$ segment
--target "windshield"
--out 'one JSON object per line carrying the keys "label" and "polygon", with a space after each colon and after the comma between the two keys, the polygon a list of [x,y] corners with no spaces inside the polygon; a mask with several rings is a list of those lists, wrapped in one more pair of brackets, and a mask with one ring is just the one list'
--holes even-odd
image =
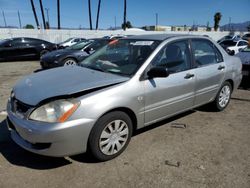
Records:
{"label": "windshield", "polygon": [[232,41],[228,40],[229,41],[224,41],[219,44],[221,44],[227,46],[235,46],[237,42]]}
{"label": "windshield", "polygon": [[230,35],[227,36],[225,36],[224,39],[232,39],[234,37]]}
{"label": "windshield", "polygon": [[91,43],[88,47],[88,50],[89,48],[92,52],[92,50],[96,50],[106,45],[111,41],[107,40],[93,40],[95,41]]}
{"label": "windshield", "polygon": [[66,43],[72,40],[74,38],[70,38],[66,40],[61,43]]}
{"label": "windshield", "polygon": [[82,41],[73,45],[69,47],[66,48],[68,49],[79,50],[83,49],[86,45],[90,44],[92,41],[88,40],[83,40],[85,41]]}
{"label": "windshield", "polygon": [[104,72],[108,72],[125,76],[132,76],[139,68],[145,61],[157,46],[159,45],[160,41],[148,40],[120,39],[122,40],[116,40],[112,41],[107,45],[103,47],[87,58],[83,61],[82,61],[80,65],[88,68],[93,69]]}

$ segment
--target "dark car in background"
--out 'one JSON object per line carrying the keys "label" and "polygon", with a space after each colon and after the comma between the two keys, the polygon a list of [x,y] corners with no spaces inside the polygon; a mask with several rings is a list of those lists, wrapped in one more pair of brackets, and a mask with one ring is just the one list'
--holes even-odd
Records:
{"label": "dark car in background", "polygon": [[13,38],[7,39],[0,41],[0,61],[11,61],[22,60],[31,59],[33,60],[38,59],[44,54],[57,48],[57,45],[44,40],[33,38],[19,37],[21,38]]}
{"label": "dark car in background", "polygon": [[242,39],[249,41],[250,39],[250,33],[248,33],[244,35],[243,34]]}
{"label": "dark car in background", "polygon": [[45,69],[57,67],[61,66],[76,65],[83,60],[88,56],[93,53],[100,48],[104,46],[115,39],[96,38],[98,39],[91,39],[80,42],[70,47],[68,47],[64,49],[57,50],[46,54],[41,57],[40,62],[42,68]]}

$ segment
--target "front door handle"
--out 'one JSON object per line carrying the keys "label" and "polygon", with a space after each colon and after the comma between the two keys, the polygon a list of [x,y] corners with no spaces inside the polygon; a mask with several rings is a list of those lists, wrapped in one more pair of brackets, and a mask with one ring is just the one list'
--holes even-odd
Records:
{"label": "front door handle", "polygon": [[221,65],[218,67],[218,70],[222,70],[225,69],[225,66]]}
{"label": "front door handle", "polygon": [[187,73],[185,77],[183,78],[188,79],[189,79],[195,76],[193,75],[195,74]]}

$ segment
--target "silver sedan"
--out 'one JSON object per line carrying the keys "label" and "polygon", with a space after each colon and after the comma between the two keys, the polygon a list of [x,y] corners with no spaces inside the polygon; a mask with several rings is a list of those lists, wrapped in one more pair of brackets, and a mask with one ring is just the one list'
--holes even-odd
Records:
{"label": "silver sedan", "polygon": [[14,87],[7,105],[8,116],[7,120],[12,139],[19,145],[25,149],[38,154],[50,156],[67,156],[86,152],[88,150],[97,159],[101,161],[109,160],[121,154],[127,146],[134,131],[164,119],[202,105],[209,103],[218,111],[225,109],[229,103],[232,91],[237,88],[242,78],[240,58],[230,56],[217,44],[207,37],[188,35],[170,35],[160,34],[158,35],[147,35],[135,36],[113,41],[87,58],[78,66],[63,67],[35,73],[20,80]]}

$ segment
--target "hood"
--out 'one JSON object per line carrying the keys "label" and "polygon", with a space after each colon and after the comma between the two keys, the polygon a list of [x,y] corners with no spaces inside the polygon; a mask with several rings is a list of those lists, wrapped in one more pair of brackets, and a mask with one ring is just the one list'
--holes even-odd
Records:
{"label": "hood", "polygon": [[13,90],[15,97],[22,102],[26,104],[34,106],[46,99],[62,96],[72,95],[81,92],[97,88],[119,83],[129,80],[129,78],[108,73],[93,70],[77,66],[70,66],[66,67],[62,67],[48,70],[32,74],[21,80],[17,83]]}
{"label": "hood", "polygon": [[40,58],[43,59],[51,59],[51,58],[55,59],[61,57],[59,56],[70,54],[78,50],[68,49],[60,49],[58,50],[52,51],[47,53]]}

